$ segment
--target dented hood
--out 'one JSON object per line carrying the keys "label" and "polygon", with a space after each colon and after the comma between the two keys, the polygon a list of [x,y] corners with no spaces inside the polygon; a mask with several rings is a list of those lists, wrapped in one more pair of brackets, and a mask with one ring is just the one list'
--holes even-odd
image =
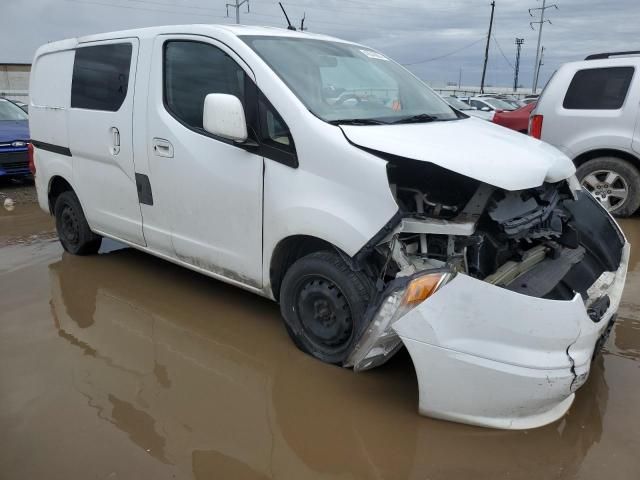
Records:
{"label": "dented hood", "polygon": [[345,125],[340,126],[348,140],[357,146],[389,154],[432,163],[444,168],[506,190],[518,190],[536,187],[545,182],[556,182],[567,178],[575,173],[575,168],[570,159],[554,147],[520,133],[474,118],[453,121],[392,125],[357,126]]}

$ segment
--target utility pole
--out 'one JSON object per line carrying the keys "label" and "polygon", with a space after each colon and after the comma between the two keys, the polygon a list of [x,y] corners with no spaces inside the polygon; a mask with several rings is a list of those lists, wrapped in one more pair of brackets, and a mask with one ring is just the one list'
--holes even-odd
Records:
{"label": "utility pole", "polygon": [[518,86],[519,77],[520,59],[522,45],[524,44],[524,38],[515,38],[515,42],[517,49],[515,64],[514,75],[514,93],[517,92]]}
{"label": "utility pole", "polygon": [[462,67],[460,67],[459,72],[458,85],[458,89],[461,89],[462,77]]}
{"label": "utility pole", "polygon": [[492,32],[492,28],[494,16],[495,4],[495,0],[491,4],[491,13],[489,29],[487,37],[483,69],[481,83],[480,92],[484,94],[484,87],[486,75],[486,71],[488,60],[490,41]]}
{"label": "utility pole", "polygon": [[540,53],[542,34],[543,26],[545,22],[551,24],[553,23],[549,20],[545,20],[545,15],[546,9],[553,8],[558,9],[558,6],[555,4],[550,5],[546,5],[546,0],[543,0],[542,7],[535,8],[529,9],[529,13],[533,18],[533,14],[532,12],[540,10],[540,20],[535,22],[530,22],[530,27],[535,31],[534,24],[538,24],[538,36],[536,52],[536,58],[534,66],[534,72],[532,89],[532,93],[536,93],[537,89],[538,71],[540,60]]}
{"label": "utility pole", "polygon": [[537,67],[535,82],[536,87],[537,86],[541,67],[544,65],[543,61],[545,48],[546,47],[542,46],[539,61]]}
{"label": "utility pole", "polygon": [[229,17],[229,7],[235,8],[236,24],[240,24],[240,9],[242,5],[247,4],[247,14],[248,12],[249,14],[250,10],[249,0],[235,0],[235,4],[231,4],[227,3],[226,6],[226,16]]}

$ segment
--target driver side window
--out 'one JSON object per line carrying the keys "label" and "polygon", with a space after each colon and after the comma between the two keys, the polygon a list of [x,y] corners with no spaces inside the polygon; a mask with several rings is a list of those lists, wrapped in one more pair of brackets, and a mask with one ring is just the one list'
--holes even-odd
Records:
{"label": "driver side window", "polygon": [[246,111],[245,87],[246,73],[232,58],[223,51],[213,45],[194,41],[177,40],[166,42],[164,50],[164,99],[167,110],[182,123],[189,127],[199,130],[203,129],[203,108],[206,95],[212,93],[221,93],[234,95],[239,98]]}

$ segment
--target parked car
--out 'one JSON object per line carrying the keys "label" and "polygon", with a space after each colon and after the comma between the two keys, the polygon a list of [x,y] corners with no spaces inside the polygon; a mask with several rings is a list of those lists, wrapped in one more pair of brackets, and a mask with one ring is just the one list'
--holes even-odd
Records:
{"label": "parked car", "polygon": [[480,111],[488,112],[505,111],[509,111],[514,110],[514,107],[510,104],[502,100],[496,98],[490,97],[472,97],[468,99],[468,103],[471,107],[475,108]]}
{"label": "parked car", "polygon": [[532,103],[536,103],[538,100],[538,96],[534,96],[536,97],[526,97],[521,101],[526,105],[528,105]]}
{"label": "parked car", "polygon": [[30,89],[36,187],[41,208],[54,215],[61,244],[72,255],[96,254],[104,236],[279,302],[286,329],[298,348],[325,362],[365,370],[382,364],[404,345],[413,359],[418,381],[421,414],[496,428],[532,428],[550,423],[564,415],[590,371],[591,362],[612,327],[625,280],[630,248],[620,228],[596,200],[578,186],[572,161],[550,145],[458,112],[416,77],[383,54],[362,45],[304,32],[245,26],[190,25],[129,30],[49,43],[36,50]]}
{"label": "parked car", "polygon": [[495,113],[492,122],[522,133],[528,133],[528,126],[531,113],[535,107],[535,103],[532,103],[512,111],[502,111]]}
{"label": "parked car", "polygon": [[28,104],[25,103],[21,101],[15,100],[11,100],[12,102],[20,108],[26,113],[28,114]]}
{"label": "parked car", "polygon": [[468,115],[472,116],[488,121],[492,121],[494,112],[489,112],[478,110],[461,100],[453,96],[443,97],[447,103],[454,108]]}
{"label": "parked car", "polygon": [[640,208],[640,125],[639,121],[640,103],[640,77],[636,73],[640,68],[640,57],[632,55],[639,52],[626,52],[626,54],[600,54],[589,56],[583,61],[568,63],[561,66],[551,79],[542,94],[532,117],[531,134],[557,147],[571,158],[577,167],[577,175],[584,188],[591,192],[613,215],[630,216]]}
{"label": "parked car", "polygon": [[4,98],[0,98],[0,177],[4,176],[9,177],[22,177],[30,174],[28,163],[28,154],[29,134],[28,117],[25,112],[12,102]]}
{"label": "parked car", "polygon": [[494,97],[507,103],[511,106],[513,110],[516,110],[524,106],[525,104],[519,100],[509,97],[501,96],[497,96],[499,97]]}

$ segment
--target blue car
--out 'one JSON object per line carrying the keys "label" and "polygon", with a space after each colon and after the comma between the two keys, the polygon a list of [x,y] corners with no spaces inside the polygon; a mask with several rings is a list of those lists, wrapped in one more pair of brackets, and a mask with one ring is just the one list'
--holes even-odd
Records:
{"label": "blue car", "polygon": [[4,176],[17,177],[25,176],[30,174],[28,163],[28,148],[29,138],[28,115],[19,107],[12,102],[6,99],[0,98],[0,177]]}

